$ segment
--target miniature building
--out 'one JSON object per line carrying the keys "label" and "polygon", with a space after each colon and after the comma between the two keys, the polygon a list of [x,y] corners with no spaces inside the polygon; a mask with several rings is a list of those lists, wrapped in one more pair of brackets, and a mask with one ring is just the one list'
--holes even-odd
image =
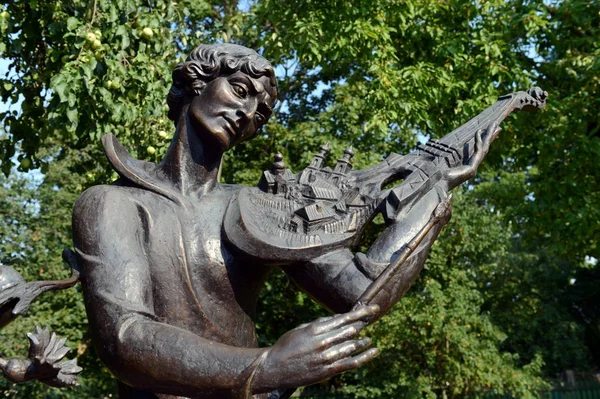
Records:
{"label": "miniature building", "polygon": [[320,202],[316,202],[299,209],[295,212],[304,222],[306,232],[311,232],[317,230],[322,225],[335,220],[335,211],[324,203]]}
{"label": "miniature building", "polygon": [[308,169],[320,169],[322,168],[327,156],[328,155],[330,151],[330,147],[329,143],[325,143],[321,148],[319,153],[315,154],[311,163],[307,168]]}
{"label": "miniature building", "polygon": [[347,175],[352,169],[353,165],[350,161],[354,154],[352,147],[350,147],[345,150],[342,158],[338,160],[335,167],[330,176],[330,181],[339,186],[342,181],[343,181]]}
{"label": "miniature building", "polygon": [[287,191],[287,183],[295,180],[294,176],[290,170],[285,168],[285,164],[283,161],[283,155],[277,152],[274,156],[274,160],[269,171],[264,171],[258,184],[259,189],[267,193],[274,194],[285,194]]}
{"label": "miniature building", "polygon": [[[347,177],[353,166],[350,159],[355,155],[351,147],[346,149],[343,156],[337,162],[333,170],[323,165],[329,150],[329,144],[325,144],[321,148],[320,152],[315,155],[310,165],[296,176],[285,166],[281,153],[276,153],[270,169],[264,172],[258,185],[263,192],[281,196],[287,200],[291,200],[295,210],[292,214],[278,221],[279,228],[295,233],[306,234],[322,231],[328,234],[338,234],[355,230],[360,223],[364,209],[373,203],[360,194],[358,187],[349,187]],[[276,205],[267,205],[277,209]]]}
{"label": "miniature building", "polygon": [[309,184],[314,182],[319,174],[321,174],[324,163],[330,151],[329,143],[325,143],[321,148],[319,153],[315,154],[309,166],[301,172],[299,182],[301,184]]}

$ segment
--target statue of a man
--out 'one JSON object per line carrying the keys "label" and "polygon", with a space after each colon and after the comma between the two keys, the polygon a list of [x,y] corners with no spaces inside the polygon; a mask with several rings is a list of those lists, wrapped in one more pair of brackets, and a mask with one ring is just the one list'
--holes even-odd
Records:
{"label": "statue of a man", "polygon": [[[398,273],[374,296],[369,305],[355,306],[357,301],[402,247],[426,225],[437,206],[446,199],[448,190],[473,175],[496,131],[493,127],[482,142],[480,131],[476,136],[474,150],[465,163],[444,173],[415,203],[400,212],[402,217],[387,217],[391,225],[367,253],[354,255],[348,248],[357,242],[346,238],[334,246],[307,241],[310,250],[297,257],[293,250],[272,257],[272,247],[258,245],[240,219],[225,217],[244,188],[218,183],[218,173],[223,153],[238,143],[253,138],[270,117],[278,95],[272,65],[254,51],[233,44],[199,46],[173,71],[173,84],[168,96],[169,118],[177,124],[174,138],[160,165],[131,158],[112,135],[103,139],[108,159],[121,177],[111,185],[94,186],[81,195],[75,206],[73,221],[74,241],[81,272],[87,311],[96,349],[107,366],[120,381],[121,398],[263,398],[267,392],[311,384],[347,370],[355,369],[374,358],[378,352],[367,339],[356,336],[367,323],[387,311],[406,291],[421,270],[430,247],[450,215],[445,215],[429,229]],[[265,277],[274,267],[280,267],[306,291],[337,314],[302,325],[284,334],[272,347],[258,348],[254,323],[255,306]],[[387,160],[386,165],[397,175],[404,170]],[[348,211],[341,204],[338,212]]]}

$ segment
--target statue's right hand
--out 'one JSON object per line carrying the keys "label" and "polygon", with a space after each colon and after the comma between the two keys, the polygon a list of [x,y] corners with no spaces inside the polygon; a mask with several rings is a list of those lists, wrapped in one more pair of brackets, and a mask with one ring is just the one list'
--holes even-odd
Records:
{"label": "statue's right hand", "polygon": [[370,346],[371,340],[367,338],[357,339],[357,335],[367,324],[366,320],[373,317],[379,310],[379,305],[369,305],[360,307],[347,313],[335,315],[318,319],[310,323],[301,325],[283,335],[269,350],[256,381],[258,387],[271,389],[296,387],[315,383],[339,373],[359,367],[375,357],[380,352],[376,347],[362,352]]}

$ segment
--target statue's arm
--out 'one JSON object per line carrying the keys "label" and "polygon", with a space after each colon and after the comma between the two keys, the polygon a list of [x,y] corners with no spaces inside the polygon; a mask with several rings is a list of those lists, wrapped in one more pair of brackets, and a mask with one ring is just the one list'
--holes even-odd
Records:
{"label": "statue's arm", "polygon": [[93,187],[82,195],[75,207],[73,225],[75,246],[82,264],[82,279],[90,325],[100,357],[120,380],[137,388],[178,395],[193,396],[200,391],[220,391],[242,389],[244,382],[244,372],[252,370],[252,365],[266,349],[254,348],[236,348],[211,341],[183,329],[164,323],[155,315],[151,276],[145,248],[145,229],[141,206],[111,186]]}
{"label": "statue's arm", "polygon": [[[302,265],[294,265],[284,268],[287,274],[314,298],[335,312],[344,312],[353,307],[361,296],[385,269],[400,253],[432,220],[432,216],[438,206],[445,201],[450,190],[475,175],[478,167],[489,150],[490,144],[500,131],[494,123],[488,126],[484,140],[480,131],[474,132],[474,152],[465,164],[444,170],[442,177],[433,187],[416,199],[400,206],[396,205],[386,209],[385,218],[389,226],[368,250],[366,254],[359,253],[355,255],[347,248],[339,249],[318,257]],[[436,221],[416,248],[371,302],[380,306],[380,316],[397,302],[408,290],[422,270],[430,249],[444,225],[448,222],[450,215],[449,208],[444,217]],[[390,189],[384,192],[386,196],[394,189]]]}
{"label": "statue's arm", "polygon": [[298,327],[284,334],[275,345],[267,348],[243,348],[224,345],[162,322],[154,313],[155,305],[152,290],[152,278],[144,245],[147,229],[143,226],[152,221],[144,215],[143,207],[121,193],[118,188],[99,186],[85,192],[75,206],[73,225],[75,246],[82,264],[82,279],[89,320],[100,357],[120,380],[134,387],[155,392],[194,397],[200,392],[209,392],[219,397],[249,398],[250,394],[312,384],[338,373],[358,367],[377,355],[377,349],[365,350],[371,342],[366,338],[359,339],[355,337],[365,325],[363,319],[371,317],[378,311],[378,306],[364,306],[346,314],[320,319]]}
{"label": "statue's arm", "polygon": [[[410,210],[405,210],[377,239],[365,254],[360,253],[354,254],[346,247],[323,255],[304,264],[288,266],[284,269],[288,275],[315,299],[336,313],[349,311],[356,304],[360,297],[374,281],[396,257],[405,245],[412,241],[431,220],[431,216],[437,207],[447,196],[444,188],[438,187],[431,190],[412,206]],[[380,311],[378,316],[382,315],[402,297],[414,282],[422,269],[431,247],[443,227],[449,221],[449,211],[443,218],[435,223],[398,271],[383,287],[370,303],[379,305]]]}

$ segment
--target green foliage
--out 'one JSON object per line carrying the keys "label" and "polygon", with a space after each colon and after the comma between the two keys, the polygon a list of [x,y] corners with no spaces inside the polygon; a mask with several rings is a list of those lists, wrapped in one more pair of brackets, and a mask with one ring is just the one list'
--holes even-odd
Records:
{"label": "green foliage", "polygon": [[[11,266],[18,270],[27,281],[46,279],[50,280],[66,278],[70,275],[69,269],[61,260],[62,249],[71,246],[70,225],[72,204],[77,198],[77,190],[86,176],[72,176],[62,161],[51,164],[47,173],[41,183],[22,176],[12,176],[7,180],[0,174],[0,213],[4,215],[0,221],[0,264]],[[77,356],[78,363],[86,370],[80,378],[81,387],[65,389],[50,388],[38,382],[18,386],[10,384],[5,379],[0,379],[0,391],[5,393],[6,397],[23,398],[27,397],[66,398],[101,397],[115,391],[115,383],[99,362],[91,347],[83,300],[79,287],[45,294],[34,303],[27,315],[18,319],[1,331],[0,352],[4,357],[26,357],[30,346],[25,334],[31,332],[35,325],[49,327],[61,337],[67,338],[67,345],[74,350],[67,357]]]}
{"label": "green foliage", "polygon": [[[8,175],[12,164],[11,159],[19,148],[18,159],[28,158],[32,168],[41,167],[44,173],[49,162],[38,151],[51,143],[57,145],[68,143],[71,150],[83,150],[92,142],[96,148],[101,135],[114,133],[140,157],[149,156],[147,149],[151,145],[158,150],[151,159],[158,160],[164,152],[169,138],[158,135],[159,131],[170,131],[172,125],[166,118],[165,96],[170,86],[170,70],[197,41],[212,41],[222,25],[218,7],[204,1],[180,1],[176,7],[169,1],[120,0],[116,1],[35,2],[25,1],[11,2],[3,7],[8,16],[3,19],[1,55],[12,62],[0,89],[3,101],[15,102],[24,99],[19,113],[15,110],[3,112],[0,117],[11,134],[2,143],[2,170]],[[76,165],[79,173],[90,173],[92,181],[109,179],[93,160],[87,164]]]}
{"label": "green foliage", "polygon": [[443,397],[448,398],[483,397],[492,393],[501,394],[507,393],[520,398],[534,398],[536,391],[548,385],[540,378],[544,360],[539,352],[524,361],[518,352],[500,351],[509,337],[496,321],[494,311],[489,309],[490,303],[495,304],[495,299],[487,295],[488,288],[502,279],[503,261],[511,246],[510,233],[499,214],[493,213],[469,199],[468,193],[456,192],[454,198],[455,212],[451,221],[434,247],[422,276],[398,305],[368,332],[382,352],[376,360],[354,373],[335,378],[340,391],[360,398],[386,398]]}
{"label": "green foliage", "polygon": [[[456,0],[359,0],[352,2],[255,0],[239,7],[236,1],[191,0],[43,1],[19,0],[4,3],[0,15],[0,56],[10,61],[10,70],[0,78],[0,94],[4,102],[23,101],[21,107],[0,113],[7,134],[0,137],[2,171],[8,176],[0,186],[0,263],[16,267],[28,280],[64,277],[69,273],[60,260],[60,250],[70,245],[70,210],[77,195],[90,185],[112,180],[98,140],[105,133],[114,133],[138,158],[159,161],[174,129],[166,117],[165,97],[170,85],[170,70],[195,44],[219,40],[232,41],[260,49],[279,69],[280,99],[275,116],[261,136],[228,152],[222,174],[224,182],[255,184],[275,152],[283,152],[287,166],[298,172],[322,143],[330,142],[336,158],[348,144],[355,147],[355,168],[371,165],[390,152],[406,153],[424,138],[441,137],[482,110],[500,95],[537,84],[550,93],[547,112],[511,117],[474,181],[455,196],[453,218],[433,250],[424,272],[404,299],[368,332],[383,354],[366,367],[316,386],[314,390],[351,397],[462,398],[499,393],[527,399],[564,369],[589,370],[591,360],[600,365],[600,266],[589,260],[600,258],[599,168],[600,3],[582,0],[480,1]],[[1,332],[0,354],[25,353],[25,333],[36,324],[50,326],[69,340],[85,370],[81,390],[51,390],[40,385],[12,386],[0,380],[0,389],[11,397],[100,397],[114,392],[114,385],[90,349],[82,299],[77,289],[45,295],[28,313]],[[275,273],[265,286],[257,320],[261,345],[271,344],[286,330],[321,315],[324,311],[295,289],[282,273]],[[41,168],[40,183],[10,172],[15,159],[21,172]],[[370,241],[381,224],[368,231]]]}

